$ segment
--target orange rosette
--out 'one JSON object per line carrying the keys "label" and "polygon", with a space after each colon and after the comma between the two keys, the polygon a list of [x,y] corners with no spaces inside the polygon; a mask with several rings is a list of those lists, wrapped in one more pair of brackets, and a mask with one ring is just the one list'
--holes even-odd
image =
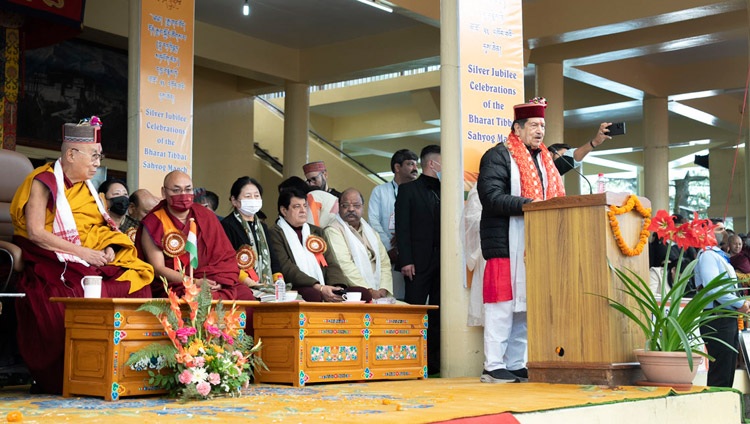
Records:
{"label": "orange rosette", "polygon": [[248,245],[243,245],[236,251],[236,257],[239,268],[243,270],[246,270],[254,267],[257,257],[255,253],[252,248]]}
{"label": "orange rosette", "polygon": [[324,254],[327,250],[327,245],[326,241],[322,238],[318,236],[310,234],[306,239],[305,246],[310,252],[314,254],[318,262],[322,266],[327,266],[327,263],[325,259]]}
{"label": "orange rosette", "polygon": [[135,243],[136,236],[137,232],[137,230],[135,227],[131,227],[126,231],[126,235],[131,239],[131,241]]}
{"label": "orange rosette", "polygon": [[162,238],[162,249],[165,255],[173,259],[173,269],[177,270],[180,268],[179,264],[179,257],[185,253],[186,239],[182,233],[174,229],[165,231],[165,232]]}
{"label": "orange rosette", "polygon": [[162,238],[162,245],[164,253],[169,257],[176,258],[180,256],[185,253],[186,240],[183,234],[176,230],[169,230],[165,232]]}
{"label": "orange rosette", "polygon": [[238,265],[240,269],[246,271],[247,273],[253,281],[259,281],[259,278],[254,268],[255,264],[257,260],[257,255],[253,249],[248,245],[243,245],[236,251],[236,258]]}

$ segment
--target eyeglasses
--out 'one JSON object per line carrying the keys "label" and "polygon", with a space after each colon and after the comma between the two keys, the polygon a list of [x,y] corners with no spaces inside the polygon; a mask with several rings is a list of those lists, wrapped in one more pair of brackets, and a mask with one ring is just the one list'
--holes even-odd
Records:
{"label": "eyeglasses", "polygon": [[86,152],[84,152],[76,148],[71,148],[71,150],[77,151],[77,152],[86,154],[90,156],[92,162],[100,161],[104,160],[105,156],[103,153],[94,153],[90,154]]}
{"label": "eyeglasses", "polygon": [[188,187],[182,188],[178,187],[174,188],[165,188],[165,190],[172,194],[176,195],[183,194],[193,194],[193,188],[189,186]]}
{"label": "eyeglasses", "polygon": [[323,174],[323,172],[322,172],[317,175],[313,177],[306,179],[306,182],[309,183],[313,182],[319,179]]}
{"label": "eyeglasses", "polygon": [[340,204],[340,206],[341,208],[346,210],[347,209],[353,208],[354,209],[359,209],[363,207],[363,204],[355,204],[344,203]]}

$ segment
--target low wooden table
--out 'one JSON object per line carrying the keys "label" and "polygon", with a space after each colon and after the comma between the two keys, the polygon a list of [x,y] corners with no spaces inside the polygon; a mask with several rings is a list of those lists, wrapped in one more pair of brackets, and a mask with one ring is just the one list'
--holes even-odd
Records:
{"label": "low wooden table", "polygon": [[425,305],[288,302],[276,303],[264,303],[254,306],[254,336],[262,341],[261,356],[269,370],[259,370],[255,376],[256,381],[262,383],[290,383],[297,386],[314,383],[370,380],[427,378],[427,310],[438,307]]}
{"label": "low wooden table", "polygon": [[[65,326],[66,330],[63,396],[82,395],[102,396],[107,400],[116,400],[122,397],[166,393],[162,389],[148,385],[148,370],[135,370],[124,365],[131,354],[154,342],[171,343],[158,320],[150,313],[136,310],[144,303],[152,299],[109,298],[97,299],[75,298],[50,298],[51,301],[64,303],[66,307],[65,316]],[[237,301],[236,305],[245,306],[255,305],[259,303],[254,301]]]}

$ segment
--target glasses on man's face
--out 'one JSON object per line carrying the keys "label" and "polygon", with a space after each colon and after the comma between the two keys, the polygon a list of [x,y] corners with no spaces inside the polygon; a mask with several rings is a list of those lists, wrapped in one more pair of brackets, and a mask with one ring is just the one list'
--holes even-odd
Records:
{"label": "glasses on man's face", "polygon": [[359,203],[341,203],[340,206],[342,209],[347,210],[351,208],[352,209],[361,209],[363,206],[363,204]]}
{"label": "glasses on man's face", "polygon": [[166,191],[174,195],[185,194],[193,194],[193,188],[190,186],[183,188],[178,187],[172,188],[165,188]]}
{"label": "glasses on man's face", "polygon": [[322,172],[317,175],[313,177],[306,179],[306,181],[308,184],[314,182],[315,182],[319,180],[323,174]]}
{"label": "glasses on man's face", "polygon": [[86,154],[90,156],[92,162],[100,161],[104,160],[105,156],[103,153],[91,153],[84,152],[76,148],[71,148],[71,150],[73,150],[77,152]]}

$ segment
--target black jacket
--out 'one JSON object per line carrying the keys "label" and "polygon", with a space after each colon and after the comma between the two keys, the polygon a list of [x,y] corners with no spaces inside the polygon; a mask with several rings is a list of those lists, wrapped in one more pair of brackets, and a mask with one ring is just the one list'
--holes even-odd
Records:
{"label": "black jacket", "polygon": [[[250,244],[250,240],[241,223],[235,218],[233,212],[221,220],[222,226],[234,249],[237,250],[243,245]],[[281,272],[279,263],[273,250],[270,245],[269,235],[269,231],[267,226],[264,222],[260,221],[260,226],[264,232],[268,245],[270,258],[271,272],[274,273]],[[257,245],[257,234],[255,241],[254,239],[253,244]]]}
{"label": "black jacket", "polygon": [[532,201],[532,199],[511,195],[511,188],[510,173],[511,159],[510,154],[504,144],[498,144],[485,152],[481,160],[477,187],[479,196],[483,209],[480,224],[480,233],[482,253],[485,259],[509,257],[509,217],[523,215],[523,205]]}
{"label": "black jacket", "polygon": [[417,272],[427,270],[431,260],[439,261],[440,229],[440,181],[432,177],[421,175],[417,180],[400,185],[395,205],[395,227],[399,258],[398,270],[402,266],[414,264]]}

